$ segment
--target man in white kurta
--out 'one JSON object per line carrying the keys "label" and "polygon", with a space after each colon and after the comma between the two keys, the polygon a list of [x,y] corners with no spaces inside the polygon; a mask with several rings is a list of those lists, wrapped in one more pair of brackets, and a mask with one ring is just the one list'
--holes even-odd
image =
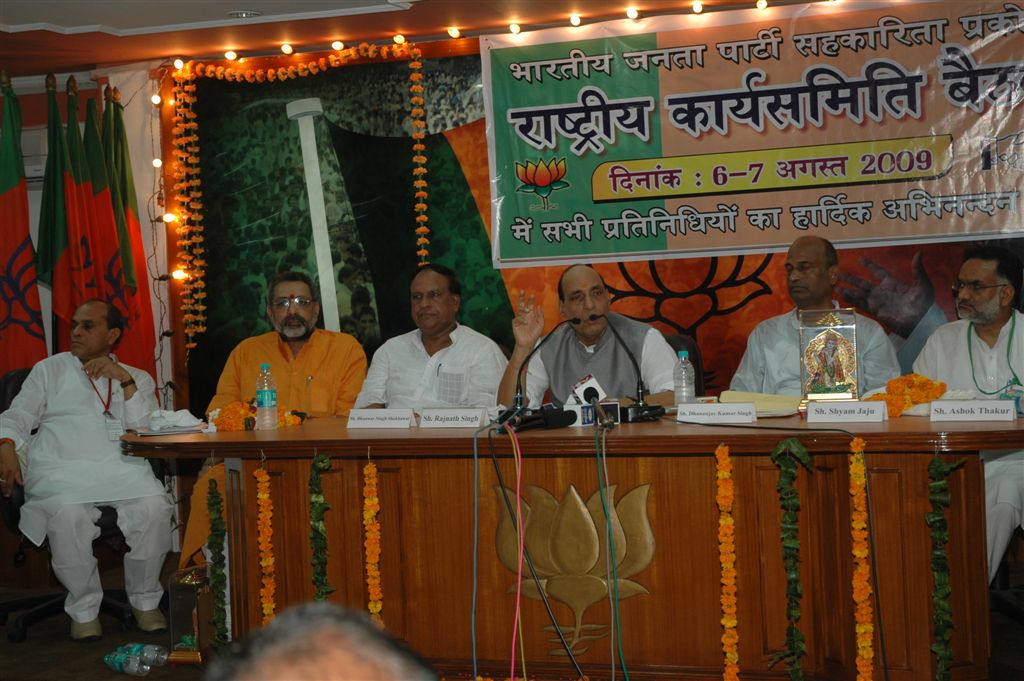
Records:
{"label": "man in white kurta", "polygon": [[388,340],[376,351],[356,403],[356,408],[410,408],[419,411],[425,408],[465,407],[495,407],[498,384],[507,362],[500,348],[486,336],[455,322],[461,299],[461,289],[454,272],[443,266],[432,264],[422,268],[413,279],[410,289],[412,316],[417,329]]}
{"label": "man in white kurta", "polygon": [[[958,320],[940,327],[929,339],[914,363],[914,372],[946,383],[949,390],[970,391],[980,400],[1012,396],[1024,377],[1024,314],[1018,311],[1021,286],[1021,262],[1013,253],[1001,247],[983,246],[968,249],[956,283]],[[1024,451],[983,451],[985,479],[988,560],[990,581],[994,578],[1015,528],[1021,524],[1024,507]]]}
{"label": "man in white kurta", "polygon": [[[785,314],[770,318],[760,323],[749,336],[747,348],[730,384],[731,390],[798,396],[804,393],[801,383],[798,310],[830,309],[836,306],[832,298],[835,285],[839,277],[838,255],[829,241],[816,237],[800,237],[793,242],[787,255],[787,290],[796,308]],[[857,314],[855,318],[856,330],[858,381],[858,395],[885,386],[888,380],[900,375],[898,360],[894,349],[881,326],[875,321]]]}
{"label": "man in white kurta", "polygon": [[140,628],[149,632],[167,627],[157,608],[163,592],[159,579],[165,555],[170,548],[171,505],[147,461],[122,455],[119,438],[125,429],[143,427],[156,406],[154,381],[146,372],[119,363],[110,352],[124,325],[116,309],[102,301],[89,301],[76,310],[72,323],[72,351],[58,354],[36,363],[9,409],[0,416],[0,487],[7,497],[14,482],[24,483],[26,501],[20,512],[20,530],[37,545],[49,538],[52,569],[69,592],[64,607],[72,619],[72,638],[92,641],[101,635],[98,614],[103,592],[91,543],[101,532],[94,522],[100,517],[99,505],[117,508],[117,521],[130,549],[124,559],[126,591]]}

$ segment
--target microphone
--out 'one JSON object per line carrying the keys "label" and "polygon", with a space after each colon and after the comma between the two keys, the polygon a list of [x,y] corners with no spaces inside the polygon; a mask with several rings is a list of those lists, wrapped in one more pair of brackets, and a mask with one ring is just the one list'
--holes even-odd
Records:
{"label": "microphone", "polygon": [[594,407],[597,418],[597,424],[599,428],[614,428],[616,422],[607,415],[600,402],[598,391],[592,387],[587,387],[584,391],[584,399]]}
{"label": "microphone", "polygon": [[[626,408],[625,413],[621,420],[628,423],[646,421],[654,421],[660,419],[665,413],[665,408],[657,405],[648,405],[645,400],[646,390],[642,377],[640,366],[634,354],[630,349],[612,323],[611,317],[605,315],[608,327],[612,332],[618,343],[626,353],[633,365],[637,380],[637,391],[634,403]],[[592,320],[601,315],[590,315]]]}
{"label": "microphone", "polygon": [[530,415],[518,416],[509,419],[506,426],[511,428],[517,433],[538,428],[549,429],[568,427],[575,423],[577,416],[575,412],[556,409],[543,409],[538,412]]}

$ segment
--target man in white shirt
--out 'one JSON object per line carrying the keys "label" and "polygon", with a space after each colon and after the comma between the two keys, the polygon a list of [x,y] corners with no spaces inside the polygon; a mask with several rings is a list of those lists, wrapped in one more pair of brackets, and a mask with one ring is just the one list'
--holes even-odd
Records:
{"label": "man in white shirt", "polygon": [[388,340],[375,353],[355,406],[359,408],[412,408],[418,411],[433,407],[495,407],[498,382],[507,362],[500,348],[491,339],[455,321],[461,302],[461,287],[454,271],[442,265],[429,264],[421,268],[410,284],[411,314],[417,329]]}
{"label": "man in white shirt", "polygon": [[[1010,398],[1019,395],[1024,374],[1024,315],[1019,311],[1022,282],[1022,263],[1014,253],[1000,246],[975,246],[967,249],[957,280],[954,284],[959,320],[941,326],[928,340],[914,364],[915,372],[946,383],[949,390],[971,391],[980,399]],[[984,460],[989,576],[993,580],[1016,526],[1021,525],[1024,506],[1024,451],[995,451],[982,453]]]}
{"label": "man in white shirt", "polygon": [[[795,240],[788,251],[786,264],[788,293],[796,307],[788,313],[770,318],[760,323],[750,335],[746,351],[731,381],[729,389],[772,394],[800,396],[804,393],[801,383],[798,310],[831,309],[836,305],[833,301],[833,290],[839,277],[838,254],[830,242],[819,237],[803,236]],[[857,314],[855,318],[856,330],[858,381],[858,395],[885,386],[888,380],[900,375],[898,361],[893,346],[878,322]]]}
{"label": "man in white shirt", "polygon": [[[627,404],[635,396],[637,384],[636,370],[623,346],[637,359],[650,403],[670,407],[674,400],[673,372],[676,355],[657,329],[610,311],[610,298],[606,285],[599,273],[588,265],[574,265],[564,270],[558,283],[559,311],[564,320],[571,320],[553,333],[550,339],[529,361],[524,382],[525,405],[539,408],[546,392],[550,388],[552,402],[560,406],[569,400],[574,385],[589,374],[593,376],[608,395]],[[517,379],[522,365],[543,335],[544,321],[540,306],[519,293],[518,314],[512,322],[516,344],[499,388],[499,403],[511,405],[515,396]],[[624,343],[616,341],[614,331],[618,331]]]}
{"label": "man in white shirt", "polygon": [[0,490],[9,497],[14,483],[24,484],[26,501],[20,510],[20,530],[38,546],[48,537],[53,571],[68,591],[65,608],[72,620],[71,637],[80,641],[97,640],[102,634],[98,616],[103,593],[91,543],[101,532],[94,522],[100,517],[99,505],[117,508],[117,521],[130,549],[124,560],[125,587],[138,625],[143,631],[160,631],[168,626],[158,608],[163,592],[159,579],[165,556],[170,549],[171,505],[147,461],[122,455],[119,439],[125,429],[143,427],[156,406],[154,381],[146,372],[119,363],[110,352],[122,334],[124,324],[118,309],[102,300],[89,300],[79,307],[72,318],[71,351],[55,355],[36,363],[9,409],[0,416]]}

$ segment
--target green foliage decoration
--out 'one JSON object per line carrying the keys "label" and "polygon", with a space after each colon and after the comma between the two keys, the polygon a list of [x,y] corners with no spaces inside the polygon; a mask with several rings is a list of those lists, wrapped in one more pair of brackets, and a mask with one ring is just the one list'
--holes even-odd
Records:
{"label": "green foliage decoration", "polygon": [[950,582],[948,556],[946,547],[949,536],[945,511],[950,505],[948,477],[951,472],[963,465],[964,459],[946,463],[937,454],[929,463],[929,498],[932,510],[925,514],[925,520],[931,531],[932,552],[931,563],[934,581],[932,597],[933,609],[933,641],[931,649],[936,658],[935,681],[951,681],[950,667],[953,657],[950,639],[954,628],[951,607],[949,602],[952,590]]}
{"label": "green foliage decoration", "polygon": [[331,462],[330,457],[320,454],[315,454],[312,462],[309,483],[310,507],[310,539],[312,551],[312,558],[311,562],[313,570],[314,600],[319,601],[326,600],[329,594],[335,590],[328,580],[327,575],[328,546],[324,520],[325,513],[330,509],[330,505],[324,500],[321,477],[322,473],[331,469]]}
{"label": "green foliage decoration", "polygon": [[228,643],[226,599],[227,578],[225,572],[226,562],[224,552],[226,530],[223,515],[223,499],[218,489],[216,481],[211,479],[209,483],[207,502],[210,522],[208,545],[211,555],[209,570],[210,587],[213,601],[213,617],[214,633],[212,642],[213,648],[221,648]]}

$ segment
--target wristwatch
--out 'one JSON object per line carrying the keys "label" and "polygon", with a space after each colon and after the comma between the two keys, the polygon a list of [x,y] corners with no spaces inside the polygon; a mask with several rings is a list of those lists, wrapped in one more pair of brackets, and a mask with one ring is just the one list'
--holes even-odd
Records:
{"label": "wristwatch", "polygon": [[127,387],[136,385],[134,378],[131,378],[126,381],[122,382],[121,381],[121,385],[122,389],[127,388]]}

